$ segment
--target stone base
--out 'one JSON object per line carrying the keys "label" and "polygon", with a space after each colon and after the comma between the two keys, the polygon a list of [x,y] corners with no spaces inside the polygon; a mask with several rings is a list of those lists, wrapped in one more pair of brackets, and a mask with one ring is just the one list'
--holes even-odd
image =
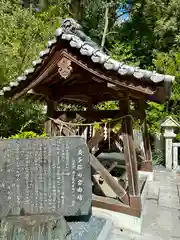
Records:
{"label": "stone base", "polygon": [[69,225],[71,230],[70,238],[66,240],[74,239],[72,240],[91,240],[89,239],[96,240],[109,240],[111,236],[113,224],[111,219],[106,219],[101,216],[102,217],[100,217],[93,215],[92,215],[89,220],[88,222],[78,221],[80,222],[68,222]]}
{"label": "stone base", "polygon": [[92,211],[94,216],[101,217],[106,218],[104,219],[109,219],[113,222],[114,228],[121,230],[125,229],[139,234],[141,233],[143,213],[144,206],[147,193],[148,189],[148,181],[152,181],[153,177],[153,173],[141,172],[139,172],[139,175],[146,175],[147,177],[147,181],[146,181],[140,196],[141,200],[141,210],[142,208],[141,216],[139,217],[137,217],[126,214],[105,209],[94,207],[92,207]]}
{"label": "stone base", "polygon": [[146,176],[147,177],[147,181],[153,181],[154,179],[154,172],[140,171],[138,171],[138,174],[141,176]]}
{"label": "stone base", "polygon": [[92,209],[93,215],[99,217],[104,218],[113,222],[113,227],[119,229],[119,230],[124,229],[126,229],[137,233],[141,233],[142,217],[138,218],[139,217],[136,217],[121,213],[108,210],[94,207]]}

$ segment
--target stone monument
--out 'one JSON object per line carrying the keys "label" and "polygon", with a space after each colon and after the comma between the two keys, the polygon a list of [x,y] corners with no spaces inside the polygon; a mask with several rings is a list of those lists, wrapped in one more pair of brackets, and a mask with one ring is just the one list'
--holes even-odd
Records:
{"label": "stone monument", "polygon": [[110,239],[112,224],[113,221],[91,215],[91,208],[92,188],[90,167],[89,160],[89,152],[85,141],[79,137],[55,137],[51,138],[4,140],[0,141],[0,216],[1,223],[0,234],[0,240],[88,240],[92,239],[97,240],[105,240]]}
{"label": "stone monument", "polygon": [[[62,234],[65,237],[57,239],[65,239],[70,229],[63,217],[82,216],[88,216],[91,211],[92,187],[88,148],[84,140],[79,137],[54,137],[52,138],[24,139],[0,140],[0,218],[3,222],[8,221],[10,228],[8,238],[14,234],[15,229],[23,228],[25,232],[27,232],[36,239],[52,239],[52,235],[58,232],[59,236]],[[40,236],[38,238],[34,235]]]}
{"label": "stone monument", "polygon": [[176,134],[174,132],[175,128],[180,127],[180,124],[175,121],[172,117],[170,117],[166,119],[161,125],[164,129],[165,147],[165,162],[166,168],[172,170],[170,169],[176,168],[177,163],[173,163],[173,140],[176,136]]}

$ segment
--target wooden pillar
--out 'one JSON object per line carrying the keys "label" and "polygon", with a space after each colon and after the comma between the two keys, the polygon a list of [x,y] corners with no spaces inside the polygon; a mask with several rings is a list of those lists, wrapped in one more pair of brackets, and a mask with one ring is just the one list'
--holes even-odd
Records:
{"label": "wooden pillar", "polygon": [[55,134],[55,130],[53,126],[52,120],[48,119],[50,118],[54,118],[56,109],[56,102],[49,100],[47,100],[47,111],[46,115],[45,128],[45,133],[50,136],[54,136]]}
{"label": "wooden pillar", "polygon": [[[122,122],[122,131],[124,147],[125,161],[127,174],[128,180],[128,187],[129,195],[132,196],[139,196],[138,178],[137,163],[135,148],[133,138],[132,118],[129,116],[128,116],[124,118]],[[125,100],[120,103],[121,104],[120,106],[123,110],[124,111],[124,115],[126,115],[130,114],[130,102],[127,100]]]}
{"label": "wooden pillar", "polygon": [[143,171],[152,172],[152,154],[150,142],[149,136],[147,123],[146,118],[143,123],[142,132],[143,130],[143,138],[144,146],[145,156],[145,160],[142,165],[141,170]]}
{"label": "wooden pillar", "polygon": [[146,117],[146,114],[145,109],[146,109],[148,105],[143,101],[140,101],[136,102],[136,110],[138,110],[139,114],[139,118],[142,125],[142,134],[143,138],[144,152],[144,160],[141,164],[141,168],[140,169],[141,171],[152,172],[152,157],[151,146],[149,137],[148,128]]}

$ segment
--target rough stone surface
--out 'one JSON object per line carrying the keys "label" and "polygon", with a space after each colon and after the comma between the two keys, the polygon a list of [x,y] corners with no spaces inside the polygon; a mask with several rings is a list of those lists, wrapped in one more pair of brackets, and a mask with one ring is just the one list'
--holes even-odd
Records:
{"label": "rough stone surface", "polygon": [[[93,216],[91,216],[90,220],[87,222],[68,222],[69,225],[72,231],[71,236],[71,240],[109,240],[109,235],[112,229],[111,230],[111,225],[109,225],[109,229],[107,229],[108,227],[106,223],[107,223],[107,220]],[[106,235],[102,234],[104,230],[107,230]],[[100,237],[103,236],[103,239]]]}
{"label": "rough stone surface", "polygon": [[157,202],[159,195],[159,186],[160,186],[159,182],[155,181],[156,182],[148,182],[148,190],[146,198],[149,200],[156,200]]}
{"label": "rough stone surface", "polygon": [[159,203],[160,206],[165,207],[173,208],[178,209],[180,208],[179,203],[180,205],[179,201],[179,198],[177,194],[178,193],[173,194],[169,192],[169,193],[164,192],[160,190],[159,199],[158,203]]}
{"label": "rough stone surface", "polygon": [[164,167],[160,166],[156,166],[154,169],[154,176],[155,182],[149,182],[147,195],[144,208],[143,213],[142,234],[137,234],[126,231],[120,232],[122,231],[114,230],[112,234],[111,240],[121,240],[119,239],[126,240],[180,240],[180,209],[179,196],[180,178],[173,172],[168,171]]}
{"label": "rough stone surface", "polygon": [[92,188],[89,158],[89,152],[84,140],[79,137],[55,137],[53,138],[25,139],[20,139],[4,140],[0,141],[0,217],[4,217],[7,215],[19,215],[22,209],[26,213],[38,214],[39,213],[49,213],[54,212],[59,213],[65,216],[82,215],[88,215],[91,209]]}

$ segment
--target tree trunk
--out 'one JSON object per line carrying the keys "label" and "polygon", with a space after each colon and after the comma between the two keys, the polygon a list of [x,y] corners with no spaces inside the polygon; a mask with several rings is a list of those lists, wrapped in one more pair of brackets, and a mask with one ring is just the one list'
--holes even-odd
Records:
{"label": "tree trunk", "polygon": [[105,22],[104,31],[101,44],[101,50],[103,50],[105,43],[105,41],[108,29],[109,19],[108,15],[109,13],[109,7],[107,4],[105,11]]}

